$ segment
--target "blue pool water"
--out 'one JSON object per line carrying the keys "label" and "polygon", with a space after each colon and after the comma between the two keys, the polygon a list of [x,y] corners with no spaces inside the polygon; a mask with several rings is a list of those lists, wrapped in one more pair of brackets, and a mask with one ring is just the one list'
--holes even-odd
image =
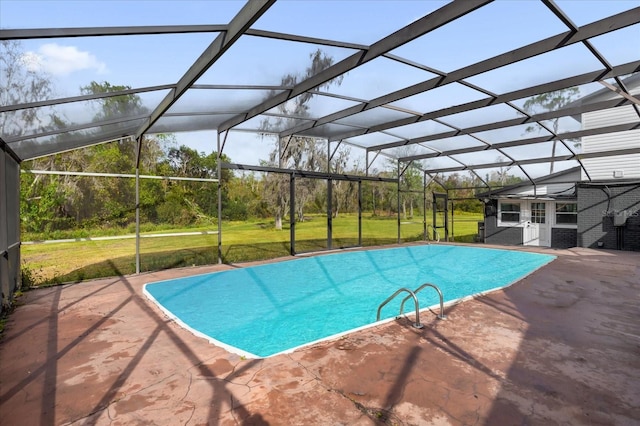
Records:
{"label": "blue pool water", "polygon": [[[377,307],[400,287],[415,289],[425,282],[433,283],[442,290],[446,302],[509,285],[553,260],[555,256],[515,251],[444,245],[422,245],[388,249],[342,252],[145,284],[145,293],[169,315],[194,332],[232,351],[248,357],[266,357],[376,322]],[[418,294],[421,309],[438,304],[437,293],[432,289],[426,288]],[[403,297],[399,296],[382,310],[381,319],[398,316],[400,303]],[[413,313],[414,305],[410,300],[405,307],[405,312]]]}

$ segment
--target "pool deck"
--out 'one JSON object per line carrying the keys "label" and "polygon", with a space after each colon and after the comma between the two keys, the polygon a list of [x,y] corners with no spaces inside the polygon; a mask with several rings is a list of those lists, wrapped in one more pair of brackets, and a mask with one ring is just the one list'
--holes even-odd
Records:
{"label": "pool deck", "polygon": [[448,319],[439,322],[430,311],[420,316],[425,327],[418,331],[404,318],[268,359],[244,359],[200,339],[170,320],[142,294],[142,286],[148,282],[225,269],[227,265],[175,270],[106,279],[30,291],[20,298],[19,305],[9,318],[0,345],[0,424],[9,426],[18,425],[426,425],[640,425],[640,253],[585,249],[539,250],[519,248],[557,255],[557,259],[510,287],[447,308]]}

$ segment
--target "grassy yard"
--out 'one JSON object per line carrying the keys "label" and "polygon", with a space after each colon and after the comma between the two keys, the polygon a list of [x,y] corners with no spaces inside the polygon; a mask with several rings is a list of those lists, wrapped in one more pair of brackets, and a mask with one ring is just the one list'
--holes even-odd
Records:
{"label": "grassy yard", "polygon": [[[38,285],[80,281],[94,278],[130,274],[135,272],[136,239],[116,239],[112,240],[96,240],[52,243],[24,244],[21,249],[24,279],[27,285]],[[274,229],[272,222],[260,221],[223,222],[222,235],[222,261],[228,263],[267,259],[289,255],[290,228],[287,223],[281,231]],[[218,235],[201,233],[197,235],[170,237],[142,238],[140,244],[140,270],[145,271],[216,263]],[[303,222],[296,223],[296,253],[328,249],[326,216],[313,216]],[[362,217],[362,246],[393,244],[397,242],[397,217],[372,217],[368,215]],[[333,248],[356,246],[358,242],[358,220],[356,215],[342,215],[332,221]],[[477,232],[477,222],[483,218],[480,214],[456,214],[454,221],[454,240],[472,242]],[[400,242],[423,240],[422,218],[401,221]],[[176,229],[143,233],[150,236],[155,233],[216,231],[215,226],[195,228]]]}

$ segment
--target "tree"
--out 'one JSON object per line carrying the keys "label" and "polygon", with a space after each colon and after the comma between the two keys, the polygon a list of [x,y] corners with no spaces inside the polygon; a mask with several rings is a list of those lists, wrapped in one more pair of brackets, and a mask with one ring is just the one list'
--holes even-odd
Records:
{"label": "tree", "polygon": [[[331,211],[334,218],[337,218],[340,211],[344,210],[349,212],[357,187],[353,182],[341,180],[334,180],[332,194],[333,194],[332,207]],[[339,174],[344,174],[347,170],[347,163],[350,153],[350,148],[346,147],[341,147],[336,150],[332,160],[332,167],[331,172]]]}
{"label": "tree", "polygon": [[[8,40],[0,40],[0,105],[13,105],[45,100],[53,98],[54,92],[54,85],[49,75],[39,70],[24,53],[19,42]],[[53,112],[49,109],[47,114],[40,108],[29,108],[16,111],[11,111],[0,114],[0,135],[14,137],[29,133],[35,133],[45,130],[51,124]]]}
{"label": "tree", "polygon": [[[21,44],[17,41],[5,40],[0,40],[0,105],[14,105],[46,100],[53,98],[55,91],[53,81],[49,75],[38,68],[37,64],[23,52]],[[58,216],[65,197],[50,180],[44,184],[40,183],[42,177],[24,173],[21,177],[20,210],[21,221],[25,229],[32,231],[39,229],[46,223],[50,223]],[[0,135],[7,138],[42,132],[52,127],[61,127],[65,125],[52,108],[29,108],[16,111],[8,111],[0,114]],[[39,193],[34,192],[35,187],[41,189]]]}
{"label": "tree", "polygon": [[[525,102],[523,106],[526,112],[530,114],[535,114],[548,111],[555,111],[563,108],[575,100],[579,95],[580,91],[578,87],[572,87],[537,95],[530,98]],[[552,147],[552,160],[550,164],[550,175],[554,170],[554,159],[556,150],[557,140],[554,140]],[[551,119],[554,134],[558,135],[559,123],[559,118]],[[540,127],[528,126],[525,132],[539,131]],[[574,140],[575,147],[579,146],[578,141]]]}
{"label": "tree", "polygon": [[[401,194],[400,207],[402,211],[402,216],[405,220],[409,217],[412,218],[414,206],[417,198],[423,198],[414,191],[423,191],[423,173],[420,167],[424,165],[411,161],[413,162],[405,163],[400,162],[400,173],[402,173],[399,177]],[[417,154],[416,146],[411,145],[406,145],[397,149],[397,157],[409,157]],[[389,160],[387,164],[394,170],[393,174],[394,178],[398,176],[398,160]],[[409,215],[407,215],[407,202],[409,205]]]}
{"label": "tree", "polygon": [[[132,179],[76,176],[69,175],[55,176],[37,175],[31,179],[24,178],[21,188],[22,198],[26,211],[41,211],[36,205],[49,206],[54,215],[48,221],[51,230],[100,224],[124,226],[135,221],[135,183]],[[135,141],[122,140],[79,149],[26,162],[23,167],[29,169],[79,172],[134,173],[136,167],[137,145]],[[95,99],[96,111],[92,121],[96,123],[108,119],[147,112],[136,94]],[[156,174],[165,152],[165,145],[173,142],[170,135],[145,137],[142,146],[140,168],[142,174]],[[142,181],[140,194],[143,218],[153,218],[157,216],[153,202],[158,202],[161,191],[160,183]],[[100,83],[92,82],[80,90],[85,94],[99,94],[128,89],[128,86],[116,86],[106,82]],[[50,124],[63,129],[67,125],[58,117],[53,117]],[[97,124],[93,131],[99,133],[103,127]]]}
{"label": "tree", "polygon": [[[173,194],[181,194],[171,198],[174,210],[178,209],[183,211],[181,218],[182,224],[188,224],[188,217],[194,220],[217,216],[217,186],[209,182],[170,182],[168,191]],[[217,179],[217,153],[213,152],[207,155],[203,153],[183,145],[177,148],[170,148],[167,153],[166,164],[168,168],[167,173],[172,176],[213,179]],[[223,209],[229,206],[228,186],[233,177],[233,173],[229,170],[223,170],[221,176]],[[223,153],[220,161],[230,162],[229,158]]]}
{"label": "tree", "polygon": [[[316,139],[310,137],[292,136],[294,137],[277,138],[269,159],[264,165],[281,168],[301,169],[314,171],[327,170],[326,152]],[[315,95],[308,92],[304,93],[277,106],[279,117],[271,117],[263,120],[260,127],[263,132],[271,134],[294,126],[298,117],[309,117],[310,102]],[[265,194],[268,204],[272,207],[276,229],[282,230],[282,220],[289,204],[289,188],[287,176],[277,173],[272,173],[266,176]],[[317,48],[310,56],[310,63],[304,74],[289,73],[282,77],[281,86],[293,86],[333,65],[333,58]],[[304,185],[297,186],[297,192],[299,199],[295,200],[298,208],[297,214],[300,219],[304,217],[302,209],[308,200],[313,198],[317,187],[317,181],[307,178]],[[333,84],[341,84],[342,76],[321,84],[318,88],[328,87]],[[267,97],[274,96],[276,92],[272,91]]]}
{"label": "tree", "polygon": [[[96,100],[98,106],[94,121],[98,121],[128,116],[143,114],[148,112],[147,108],[143,106],[141,98],[137,95],[133,94],[104,97]],[[120,91],[129,90],[132,88],[127,85],[113,85],[107,81],[100,83],[93,81],[87,85],[80,88],[83,94],[106,94]]]}

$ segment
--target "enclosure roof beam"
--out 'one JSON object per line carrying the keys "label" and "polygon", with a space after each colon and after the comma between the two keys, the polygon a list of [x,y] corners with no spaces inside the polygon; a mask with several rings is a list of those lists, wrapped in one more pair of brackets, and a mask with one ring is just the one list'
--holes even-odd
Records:
{"label": "enclosure roof beam", "polygon": [[369,102],[344,109],[319,119],[311,125],[303,124],[289,130],[288,133],[297,133],[364,111],[433,89],[450,83],[455,82],[514,63],[577,43],[604,34],[636,24],[640,22],[640,7],[629,10],[580,27],[577,32],[569,31],[530,44],[459,69],[444,76],[439,76],[373,99]]}
{"label": "enclosure roof beam", "polygon": [[[6,29],[0,30],[0,40],[22,40],[37,39],[118,36],[143,35],[181,34],[198,33],[216,33],[228,31],[229,26],[225,24],[214,24],[212,25],[175,25],[153,26],[127,26],[105,27],[80,27],[58,28],[16,29]],[[344,48],[361,50],[369,47],[362,44],[312,37],[249,28],[243,33],[246,35],[265,38]]]}
{"label": "enclosure roof beam", "polygon": [[1,138],[0,139],[0,148],[1,148],[11,156],[18,164],[22,161],[21,159],[5,141]]}
{"label": "enclosure roof beam", "polygon": [[[130,89],[108,92],[98,93],[69,97],[19,104],[0,106],[0,113],[5,112],[46,106],[50,106],[68,103],[93,100],[119,96],[136,94],[155,91],[175,89],[177,84],[161,85]],[[205,90],[291,90],[291,86],[273,85],[225,85],[203,84],[193,84],[190,89]]]}
{"label": "enclosure roof beam", "polygon": [[142,93],[155,91],[166,90],[175,88],[175,84],[169,84],[167,85],[162,85],[108,92],[83,95],[77,96],[46,100],[20,104],[8,105],[0,106],[0,113],[25,109],[42,107],[47,106],[52,106],[61,104],[85,101],[108,98],[112,97]]}
{"label": "enclosure roof beam", "polygon": [[[527,117],[522,117],[465,128],[458,129],[405,140],[400,142],[394,142],[377,145],[367,148],[367,150],[372,150],[389,149],[401,146],[443,139],[447,138],[509,127],[567,116],[571,116],[589,112],[629,105],[629,102],[619,99],[604,101],[541,113]],[[447,125],[444,121],[442,124]]]}
{"label": "enclosure roof beam", "polygon": [[205,50],[178,82],[175,89],[172,89],[151,114],[149,118],[135,133],[136,139],[146,132],[189,88],[205,72],[237,41],[239,37],[275,3],[275,0],[257,0],[246,3],[229,24],[227,31],[219,34],[216,38]]}
{"label": "enclosure roof beam", "polygon": [[166,25],[162,26],[127,26],[105,27],[89,27],[55,28],[19,29],[6,29],[0,30],[0,40],[20,40],[37,39],[60,38],[90,37],[109,36],[144,35],[186,33],[201,33],[222,32],[227,30],[228,25]]}
{"label": "enclosure roof beam", "polygon": [[459,113],[466,112],[497,104],[505,103],[533,96],[537,94],[559,90],[580,85],[599,81],[604,78],[609,78],[621,75],[629,74],[640,70],[640,61],[635,61],[629,63],[617,66],[610,71],[600,70],[579,75],[510,92],[474,101],[434,111],[424,114],[420,117],[410,117],[392,121],[373,126],[365,131],[361,130],[356,130],[337,135],[331,138],[331,140],[345,139],[392,128],[416,123]]}
{"label": "enclosure roof beam", "polygon": [[632,102],[637,105],[640,105],[640,100],[636,97],[633,96],[626,91],[619,87],[616,87],[605,81],[599,81],[599,83],[611,90],[611,91],[616,93]]}
{"label": "enclosure roof beam", "polygon": [[612,156],[637,154],[640,153],[640,148],[628,148],[626,149],[612,150],[572,155],[567,155],[550,157],[525,159],[512,162],[508,161],[502,162],[487,163],[436,169],[429,169],[429,173],[437,173],[454,172],[491,168],[528,165],[535,164],[548,163],[552,161],[564,161],[591,158],[596,158]]}
{"label": "enclosure roof beam", "polygon": [[335,47],[359,50],[365,50],[369,47],[367,45],[320,38],[290,34],[254,29],[248,29],[244,35],[287,41],[307,43],[309,44]]}
{"label": "enclosure roof beam", "polygon": [[[24,134],[19,136],[6,138],[7,144],[15,143],[23,140],[32,139],[54,135],[69,132],[81,130],[108,125],[124,123],[148,118],[150,114],[140,114],[133,116],[127,116],[106,120],[84,123],[35,134]],[[190,117],[207,116],[228,115],[237,113],[237,111],[203,111],[199,112],[191,112],[169,113],[164,114],[163,117],[167,118],[174,117]],[[272,113],[265,113],[264,115],[279,117],[291,117],[282,114]]]}
{"label": "enclosure roof beam", "polygon": [[7,143],[14,144],[26,140],[55,135],[97,127],[117,124],[140,120],[148,117],[148,114],[143,114],[141,115],[121,117],[102,121],[79,124],[70,126],[60,129],[60,128],[35,134],[26,134],[11,138],[6,138]]}
{"label": "enclosure roof beam", "polygon": [[29,155],[19,155],[24,160],[31,160],[49,155],[72,151],[76,149],[123,139],[130,138],[132,134],[135,130],[136,126],[130,126],[91,137],[86,137],[82,139],[57,141],[45,144],[39,144],[30,140],[21,141],[13,144],[14,151],[17,153],[24,153]]}
{"label": "enclosure roof beam", "polygon": [[327,179],[355,181],[375,181],[397,183],[397,178],[389,178],[358,175],[342,174],[321,172],[302,170],[297,170],[274,167],[250,165],[242,164],[221,162],[221,167],[225,169],[230,169],[252,171],[271,173],[279,173],[293,175],[297,177],[303,177]]}
{"label": "enclosure roof beam", "polygon": [[339,76],[384,54],[479,8],[493,0],[470,0],[468,1],[455,1],[444,6],[436,11],[413,22],[399,30],[375,43],[368,48],[354,54],[296,85],[293,90],[271,97],[245,113],[232,118],[221,124],[218,131],[223,132],[280,104]]}
{"label": "enclosure roof beam", "polygon": [[403,157],[398,160],[404,161],[408,161],[447,156],[497,149],[520,146],[548,142],[555,140],[568,139],[575,139],[588,136],[634,130],[640,129],[640,121],[627,123],[609,126],[564,133],[556,136],[552,135],[542,136],[525,139],[519,139],[510,141],[491,144],[487,146],[483,145],[452,150],[444,151],[440,153],[427,154],[423,154],[412,156]]}

